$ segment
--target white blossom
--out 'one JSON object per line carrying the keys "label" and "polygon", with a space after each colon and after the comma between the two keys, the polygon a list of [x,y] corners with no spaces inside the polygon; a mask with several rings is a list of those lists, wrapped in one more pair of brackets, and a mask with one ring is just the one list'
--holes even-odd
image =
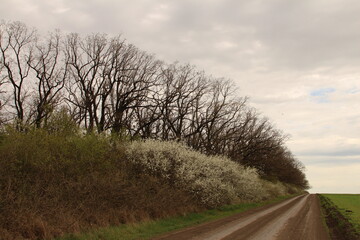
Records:
{"label": "white blossom", "polygon": [[127,148],[126,153],[128,160],[148,173],[161,177],[176,185],[176,186],[194,194],[203,204],[210,206],[216,206],[247,201],[257,201],[280,195],[285,195],[288,188],[281,183],[272,183],[261,179],[255,169],[251,168],[247,168],[223,156],[208,156],[195,151],[180,143],[176,142],[168,142],[152,140],[134,141]]}

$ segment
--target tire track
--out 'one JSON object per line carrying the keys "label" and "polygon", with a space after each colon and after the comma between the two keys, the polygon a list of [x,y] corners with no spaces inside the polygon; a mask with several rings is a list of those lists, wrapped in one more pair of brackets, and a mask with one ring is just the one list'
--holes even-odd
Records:
{"label": "tire track", "polygon": [[268,240],[277,239],[276,237],[288,220],[290,218],[295,216],[300,210],[304,205],[308,198],[308,194],[280,208],[273,211],[261,218],[260,218],[244,228],[238,230],[227,236],[223,238],[217,238],[220,239],[228,240],[249,239],[257,239]]}
{"label": "tire track", "polygon": [[274,239],[307,239],[326,240],[330,239],[324,225],[321,217],[319,201],[316,195],[310,194],[292,198],[279,203],[259,208],[208,223],[178,231],[154,239],[157,240],[186,240],[190,239],[197,240],[216,240],[261,239],[267,240]]}

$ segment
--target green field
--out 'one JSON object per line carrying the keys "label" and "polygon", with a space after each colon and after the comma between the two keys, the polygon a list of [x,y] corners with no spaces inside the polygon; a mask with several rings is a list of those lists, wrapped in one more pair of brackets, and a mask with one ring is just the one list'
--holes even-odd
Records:
{"label": "green field", "polygon": [[344,216],[348,217],[349,221],[354,225],[356,229],[360,232],[360,194],[321,194],[328,198],[337,206],[340,211]]}

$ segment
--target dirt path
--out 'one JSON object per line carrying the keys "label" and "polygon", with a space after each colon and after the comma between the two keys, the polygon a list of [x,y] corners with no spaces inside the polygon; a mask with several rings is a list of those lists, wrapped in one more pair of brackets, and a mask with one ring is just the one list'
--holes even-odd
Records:
{"label": "dirt path", "polygon": [[299,240],[330,240],[328,234],[321,218],[319,201],[316,195],[310,194],[292,198],[277,204],[274,204],[255,209],[222,219],[192,227],[155,238],[154,240],[221,240],[219,239],[228,240],[253,239],[269,240],[276,239],[284,240],[286,239]]}

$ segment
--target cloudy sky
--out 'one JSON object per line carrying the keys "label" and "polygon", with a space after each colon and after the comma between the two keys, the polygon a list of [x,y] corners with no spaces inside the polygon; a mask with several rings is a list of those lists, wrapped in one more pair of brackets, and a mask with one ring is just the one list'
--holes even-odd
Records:
{"label": "cloudy sky", "polygon": [[136,0],[129,1],[119,0],[0,0],[0,15],[3,20],[20,20],[44,33],[58,28],[65,32],[77,32],[85,34],[100,32],[112,35],[122,34],[129,42],[167,62],[179,61],[183,63],[190,63],[209,74],[234,80],[239,90],[239,96],[250,96],[250,104],[272,120],[278,128],[291,135],[288,145],[297,158],[304,163],[307,169],[306,173],[312,187],[311,192],[360,193],[360,2],[356,0],[304,0],[300,1],[278,0]]}

